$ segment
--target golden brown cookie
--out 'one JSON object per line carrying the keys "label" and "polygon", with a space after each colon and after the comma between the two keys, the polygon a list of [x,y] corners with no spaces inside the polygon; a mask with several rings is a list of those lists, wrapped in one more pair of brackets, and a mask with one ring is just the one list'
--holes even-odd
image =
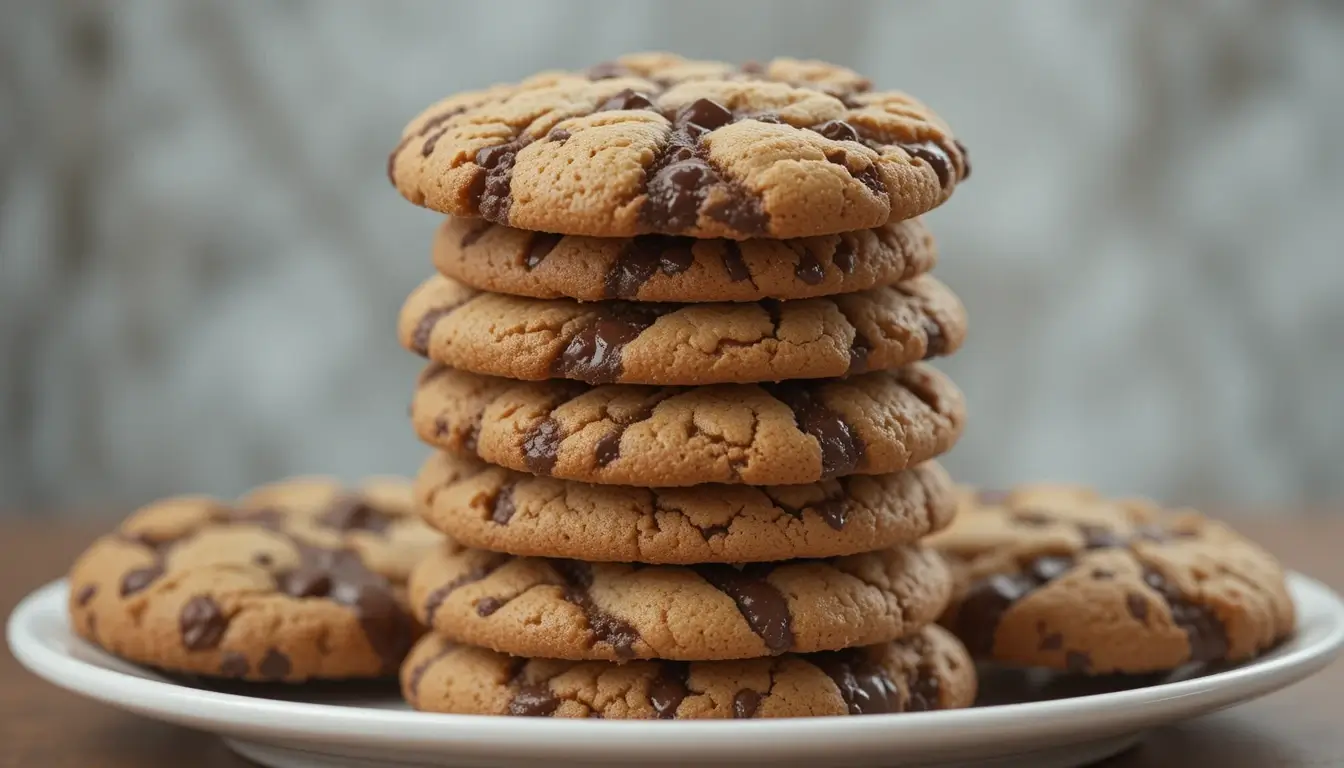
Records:
{"label": "golden brown cookie", "polygon": [[1280,565],[1266,552],[1222,524],[1189,511],[1166,512],[1144,499],[1105,499],[1088,488],[1030,484],[1005,493],[964,491],[958,520],[928,542],[948,556],[957,584],[955,601],[944,620],[976,656],[1019,665],[1048,667],[1100,674],[1168,670],[1190,661],[1236,661],[1246,659],[1286,638],[1294,629],[1294,609]]}
{"label": "golden brown cookie", "polygon": [[733,565],[653,566],[517,557],[447,544],[423,560],[412,573],[409,587],[411,604],[421,622],[448,640],[476,645],[517,656],[618,661],[633,659],[720,660],[837,649],[887,642],[910,635],[934,620],[945,607],[951,588],[949,572],[937,554],[912,546],[831,559]]}
{"label": "golden brown cookie", "polygon": [[854,292],[905,281],[932,270],[938,258],[933,237],[919,219],[894,222],[874,229],[790,240],[697,240],[680,236],[646,235],[633,238],[607,238],[560,235],[509,228],[478,219],[447,217],[435,234],[432,260],[440,273],[479,290],[544,299],[571,298],[587,301],[622,299],[650,302],[710,302],[808,298]]}
{"label": "golden brown cookie", "polygon": [[376,479],[349,491],[329,479],[303,478],[263,487],[234,505],[204,497],[178,497],[157,502],[135,512],[112,534],[97,540],[75,563],[69,575],[71,624],[76,633],[119,657],[171,671],[249,680],[285,680],[365,678],[394,674],[420,630],[406,606],[405,584],[411,565],[443,540],[414,515],[410,485],[402,480]]}
{"label": "golden brown cookie", "polygon": [[411,653],[400,674],[404,696],[417,710],[446,713],[620,719],[711,719],[858,715],[926,711],[967,707],[974,702],[977,684],[974,667],[963,646],[947,632],[931,624],[907,639],[882,645],[802,655],[793,654],[749,660],[704,662],[634,661],[623,664],[595,661],[528,660],[473,646],[457,645],[431,634],[420,641]]}
{"label": "golden brown cookie", "polygon": [[807,485],[769,486],[717,485],[656,489],[590,484],[534,476],[439,452],[426,461],[416,483],[417,502],[426,521],[465,546],[522,555],[600,561],[688,564],[707,562],[735,563],[840,556],[907,544],[948,525],[956,508],[951,479],[937,463],[928,462],[894,474],[840,478]]}
{"label": "golden brown cookie", "polygon": [[869,92],[869,83],[850,70],[819,62],[776,59],[763,66],[740,67],[655,53],[627,56],[584,73],[543,72],[520,83],[452,96],[432,106],[410,122],[388,160],[388,178],[409,201],[435,210],[530,230],[602,237],[626,237],[645,233],[680,234],[701,238],[795,238],[863,229],[914,217],[943,203],[970,171],[967,153],[940,118],[919,102],[900,92]]}
{"label": "golden brown cookie", "polygon": [[571,381],[519,382],[430,365],[421,375],[410,411],[418,435],[431,445],[520,471],[588,482],[658,487],[719,483],[770,485],[809,483],[852,474],[883,474],[901,470],[948,451],[960,435],[966,411],[961,393],[948,378],[923,364],[849,377],[765,385],[716,385],[686,388],[616,384],[593,387]]}
{"label": "golden brown cookie", "polygon": [[870,370],[884,370],[957,351],[966,336],[966,314],[958,298],[932,276],[924,275],[903,283],[835,297],[754,303],[660,304],[619,301],[584,303],[569,299],[545,300],[480,292],[437,274],[418,287],[407,300],[400,314],[399,337],[405,348],[457,369],[521,380],[574,379],[593,384],[611,383],[693,385],[833,377]]}

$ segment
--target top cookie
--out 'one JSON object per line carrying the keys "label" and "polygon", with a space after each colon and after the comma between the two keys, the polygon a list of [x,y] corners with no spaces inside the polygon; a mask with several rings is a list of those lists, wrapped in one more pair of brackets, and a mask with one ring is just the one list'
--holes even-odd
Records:
{"label": "top cookie", "polygon": [[1188,511],[1169,513],[1142,499],[1107,499],[1086,488],[1031,484],[1006,493],[965,491],[953,526],[927,540],[947,556],[955,577],[954,604],[942,620],[959,635],[974,655],[1009,663],[1095,673],[1138,673],[1171,669],[1191,661],[1233,661],[1245,659],[1286,637],[1294,627],[1294,610],[1281,567],[1272,556],[1222,524]]}
{"label": "top cookie", "polygon": [[901,92],[869,92],[869,82],[850,70],[821,62],[777,59],[763,66],[687,60],[672,54],[652,53],[627,56],[581,73],[544,72],[515,84],[447,97],[410,122],[388,160],[388,178],[409,201],[432,209],[531,230],[610,238],[656,233],[708,238],[794,238],[870,228],[919,215],[941,204],[971,171],[966,150],[933,111]]}
{"label": "top cookie", "polygon": [[69,575],[71,625],[77,634],[128,660],[174,671],[227,678],[297,681],[385,676],[394,673],[420,631],[406,605],[405,586],[411,566],[442,539],[413,514],[410,486],[403,480],[375,480],[348,491],[329,479],[305,478],[264,486],[234,505],[203,497],[180,497],[156,502],[134,513],[115,532],[96,541],[75,563]]}

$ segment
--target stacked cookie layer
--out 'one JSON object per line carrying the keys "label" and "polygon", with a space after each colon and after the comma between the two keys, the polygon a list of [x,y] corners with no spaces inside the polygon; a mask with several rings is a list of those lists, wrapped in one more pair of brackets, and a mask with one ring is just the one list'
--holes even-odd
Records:
{"label": "stacked cookie layer", "polygon": [[433,243],[437,273],[409,296],[398,324],[402,345],[432,361],[418,380],[411,416],[419,437],[440,450],[422,469],[417,493],[424,518],[452,539],[412,573],[409,596],[431,631],[402,668],[403,689],[413,706],[430,711],[621,718],[737,717],[886,712],[964,706],[974,697],[974,672],[961,644],[933,624],[952,593],[950,572],[917,539],[948,524],[956,507],[951,481],[931,459],[949,449],[962,432],[965,406],[954,384],[921,361],[957,350],[966,332],[965,312],[954,294],[927,273],[937,259],[931,236],[915,217],[944,201],[969,171],[965,151],[933,113],[903,94],[869,92],[866,80],[838,66],[789,60],[742,68],[655,54],[627,57],[581,74],[551,73],[442,101],[412,122],[389,160],[389,177],[409,200],[448,214]]}

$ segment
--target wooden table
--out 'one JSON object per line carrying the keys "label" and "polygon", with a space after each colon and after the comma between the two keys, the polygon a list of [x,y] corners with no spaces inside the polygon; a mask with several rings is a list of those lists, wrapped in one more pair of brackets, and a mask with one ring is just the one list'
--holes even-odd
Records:
{"label": "wooden table", "polygon": [[[248,766],[212,736],[139,718],[78,697],[50,685],[23,670],[7,651],[0,658],[0,765],[62,768],[180,766]],[[1285,691],[1237,708],[1150,732],[1140,747],[1104,763],[1105,768],[1145,768],[1153,766],[1218,766],[1222,768],[1281,768],[1344,766],[1344,662],[1337,662],[1320,674]],[[30,523],[0,522],[0,606],[7,616],[19,599],[33,588],[61,575],[70,561],[99,531],[93,527],[60,528]],[[1344,592],[1344,518],[1318,518],[1279,522],[1263,519],[1238,525],[1291,565]]]}

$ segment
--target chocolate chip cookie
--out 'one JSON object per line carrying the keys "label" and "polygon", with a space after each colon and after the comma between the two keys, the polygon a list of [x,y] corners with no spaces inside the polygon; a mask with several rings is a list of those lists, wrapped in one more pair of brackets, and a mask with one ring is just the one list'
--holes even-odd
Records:
{"label": "chocolate chip cookie", "polygon": [[603,561],[684,564],[707,562],[735,563],[840,556],[906,544],[947,525],[956,511],[952,482],[942,468],[931,461],[894,474],[840,478],[807,485],[768,486],[718,485],[657,489],[591,484],[534,476],[439,452],[424,464],[416,484],[417,500],[425,520],[463,545],[520,555]]}
{"label": "chocolate chip cookie", "polygon": [[634,659],[711,660],[740,659],[877,644],[908,636],[934,620],[945,607],[951,588],[949,571],[936,553],[911,546],[831,559],[733,565],[653,566],[517,557],[447,544],[424,559],[413,571],[409,582],[410,600],[419,620],[444,638],[523,657],[620,661]]}
{"label": "chocolate chip cookie", "polygon": [[976,696],[976,680],[973,664],[958,640],[937,626],[928,626],[909,638],[887,644],[837,651],[733,661],[634,661],[624,664],[596,661],[527,660],[472,646],[457,645],[436,636],[424,637],[412,651],[401,673],[402,691],[414,708],[424,711],[467,714],[620,719],[709,719],[859,715],[925,711],[969,707]]}
{"label": "chocolate chip cookie", "polygon": [[606,238],[559,235],[504,227],[478,219],[448,217],[434,235],[433,262],[440,273],[477,289],[542,299],[573,298],[585,301],[620,299],[650,302],[710,302],[808,298],[854,292],[905,281],[932,270],[938,258],[933,237],[918,218],[892,223],[874,229],[791,240],[699,240],[676,236],[646,235],[633,238]]}
{"label": "chocolate chip cookie", "polygon": [[443,540],[414,515],[410,484],[385,478],[348,491],[331,480],[313,478],[266,486],[234,505],[203,497],[173,497],[140,509],[121,524],[117,531],[96,541],[75,563],[69,575],[71,625],[78,635],[122,658],[171,671],[234,679],[296,682],[311,679],[369,678],[394,674],[421,630],[406,607],[405,583],[411,564]]}
{"label": "chocolate chip cookie", "polygon": [[940,117],[903,92],[870,92],[868,81],[849,70],[824,63],[784,59],[743,67],[655,53],[627,56],[582,73],[545,72],[518,83],[453,96],[433,105],[409,123],[388,160],[388,177],[408,201],[439,211],[536,231],[607,237],[654,233],[709,238],[794,238],[864,229],[914,217],[943,203],[970,171],[967,152]]}
{"label": "chocolate chip cookie", "polygon": [[1168,512],[1145,500],[1103,498],[1090,489],[1035,484],[1004,493],[964,493],[958,520],[928,542],[948,556],[957,582],[955,602],[943,619],[976,656],[1009,663],[1096,673],[1136,673],[1171,669],[1187,662],[1243,661],[1284,639],[1294,628],[1294,611],[1281,568],[1274,558],[1224,525],[1188,511]]}
{"label": "chocolate chip cookie", "polygon": [[433,276],[410,295],[400,314],[399,337],[406,348],[457,369],[521,380],[574,379],[593,384],[611,383],[693,385],[833,377],[869,370],[882,370],[957,351],[966,335],[966,314],[956,295],[927,274],[901,284],[827,298],[730,304],[657,304],[620,301],[583,303],[570,299],[545,300],[479,292],[443,276]]}
{"label": "chocolate chip cookie", "polygon": [[948,451],[961,433],[965,414],[963,397],[949,379],[923,364],[849,377],[768,385],[716,385],[686,388],[618,384],[593,387],[571,381],[521,382],[458,371],[436,364],[422,372],[410,412],[419,437],[434,446],[520,471],[594,483],[660,487],[718,483],[773,485],[808,483],[853,474],[881,474],[899,471]]}

